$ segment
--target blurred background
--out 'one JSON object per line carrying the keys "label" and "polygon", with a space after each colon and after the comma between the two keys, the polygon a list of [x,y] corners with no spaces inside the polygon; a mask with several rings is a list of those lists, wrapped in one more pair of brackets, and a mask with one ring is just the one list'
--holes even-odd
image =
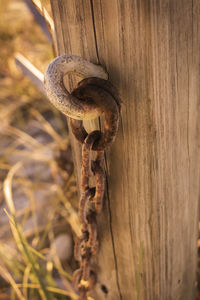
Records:
{"label": "blurred background", "polygon": [[[0,2],[0,141],[0,280],[0,299],[34,299],[77,299],[77,296],[71,284],[73,270],[78,267],[73,258],[73,234],[78,234],[80,229],[77,214],[78,201],[73,169],[73,163],[67,128],[66,118],[51,106],[45,96],[42,82],[45,69],[54,56],[51,29],[53,23],[49,0],[8,0]],[[197,274],[197,286],[200,290],[200,261],[199,259]],[[199,294],[196,299],[200,299]]]}
{"label": "blurred background", "polygon": [[[77,215],[77,206],[78,202],[73,171],[73,164],[67,129],[66,118],[51,106],[45,96],[41,82],[45,69],[54,56],[50,26],[52,21],[49,1],[7,0],[0,2],[0,137],[0,257],[0,299],[76,299],[77,297],[71,285],[71,278],[72,272],[77,266],[73,258],[73,233],[78,233],[79,229]],[[48,22],[41,16],[44,15]]]}

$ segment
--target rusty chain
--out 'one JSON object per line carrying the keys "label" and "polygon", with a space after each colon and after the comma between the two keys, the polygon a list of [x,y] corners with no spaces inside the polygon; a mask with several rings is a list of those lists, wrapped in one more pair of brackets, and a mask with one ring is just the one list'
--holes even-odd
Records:
{"label": "rusty chain", "polygon": [[[75,243],[75,250],[74,248],[75,259],[79,261],[80,265],[80,268],[74,272],[74,278],[73,282],[75,288],[79,291],[81,300],[87,300],[87,294],[93,287],[95,283],[95,275],[91,268],[91,262],[92,258],[96,253],[98,248],[97,233],[97,223],[96,218],[97,214],[101,212],[102,208],[102,203],[104,194],[105,176],[102,166],[103,158],[103,151],[97,151],[97,153],[95,161],[91,161],[91,157],[90,156],[92,147],[94,143],[99,137],[99,131],[94,131],[88,135],[85,140],[82,147],[82,157],[81,180],[81,197],[79,205],[79,217],[81,222],[81,226],[82,236],[76,238]],[[89,186],[89,180],[92,172],[96,178],[96,187],[94,188]]]}
{"label": "rusty chain", "polygon": [[[103,205],[103,201],[105,186],[105,173],[103,168],[104,154],[104,150],[114,141],[118,127],[121,100],[117,91],[109,81],[102,78],[92,77],[88,76],[91,72],[90,68],[92,68],[92,74],[97,73],[98,67],[82,59],[72,56],[63,56],[54,60],[50,65],[45,75],[45,84],[46,90],[51,102],[61,111],[71,117],[70,122],[72,131],[76,138],[82,145],[81,187],[81,195],[79,205],[79,215],[81,226],[81,236],[75,238],[74,256],[81,266],[73,273],[73,284],[75,288],[79,293],[79,300],[87,300],[92,299],[89,295],[96,282],[96,275],[92,267],[92,260],[98,249],[97,215],[101,213]],[[73,66],[74,72],[88,75],[81,81],[70,95],[68,91],[63,97],[64,88],[63,90],[63,68],[58,69],[56,64],[67,62],[70,66],[72,57],[74,57]],[[97,117],[100,113],[104,113],[104,132],[96,130],[88,134],[83,125],[84,119]],[[80,63],[80,61],[89,63],[87,73]],[[95,178],[96,183],[94,187],[90,187],[90,180],[91,176]],[[55,88],[54,83],[56,76],[60,77],[57,83],[60,86]],[[95,160],[92,160],[91,155],[92,150],[96,152]],[[77,103],[81,104],[87,113],[80,111],[80,107]],[[69,113],[72,106],[73,114]],[[97,68],[94,73],[94,66]],[[55,74],[51,74],[53,69]],[[63,111],[63,105],[65,105],[65,109]],[[76,104],[77,106],[77,114],[76,111]],[[80,65],[82,68],[80,72]]]}
{"label": "rusty chain", "polygon": [[[79,292],[80,296],[80,300],[88,300],[87,296],[89,292],[93,287],[95,283],[95,274],[92,268],[92,258],[97,252],[98,247],[97,230],[97,215],[101,213],[102,209],[105,186],[105,174],[103,169],[104,151],[114,140],[118,126],[120,102],[121,102],[116,90],[114,88],[109,82],[102,79],[94,78],[89,78],[81,81],[76,89],[71,93],[80,100],[91,99],[97,104],[103,108],[105,114],[104,129],[104,134],[96,130],[88,134],[83,126],[82,121],[71,119],[71,126],[74,134],[78,141],[82,143],[82,156],[81,179],[81,197],[79,205],[79,216],[81,223],[81,229],[82,233],[81,237],[76,238],[75,249],[75,258],[80,262],[80,268],[74,272],[74,286]],[[95,187],[90,187],[89,178],[95,175],[96,183]],[[91,160],[91,151],[96,151],[96,156],[95,161]]]}

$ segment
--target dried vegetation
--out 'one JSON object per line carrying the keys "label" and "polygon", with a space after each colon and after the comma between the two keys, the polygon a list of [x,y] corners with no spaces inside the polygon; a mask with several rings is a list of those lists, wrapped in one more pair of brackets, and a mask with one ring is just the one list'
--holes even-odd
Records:
{"label": "dried vegetation", "polygon": [[32,62],[43,73],[47,65],[53,57],[52,48],[41,29],[36,23],[25,3],[19,0],[0,1],[0,113],[0,218],[0,299],[78,299],[71,285],[71,274],[76,265],[72,257],[72,233],[80,231],[76,212],[77,204],[76,188],[73,173],[73,165],[67,130],[66,119],[53,109],[36,87],[26,78],[22,74],[15,64],[14,57],[16,52],[20,52]]}

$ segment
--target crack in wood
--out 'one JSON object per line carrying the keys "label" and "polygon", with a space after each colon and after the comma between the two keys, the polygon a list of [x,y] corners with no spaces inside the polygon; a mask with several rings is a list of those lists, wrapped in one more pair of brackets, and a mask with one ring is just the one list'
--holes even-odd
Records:
{"label": "crack in wood", "polygon": [[[106,183],[106,196],[108,203],[109,222],[110,227],[111,241],[112,241],[113,255],[116,273],[116,283],[120,299],[121,300],[123,299],[122,296],[119,281],[118,269],[116,253],[114,240],[114,236],[112,228],[112,219],[111,208],[109,191],[108,174],[108,164],[107,160],[106,153],[104,154],[105,164]],[[94,36],[96,52],[97,56],[98,64],[100,64],[100,60],[99,55],[97,38],[96,31],[95,20],[94,11],[93,0],[90,0],[91,7],[91,11],[93,27]],[[101,124],[101,120],[99,117],[99,123],[100,131],[102,128]]]}

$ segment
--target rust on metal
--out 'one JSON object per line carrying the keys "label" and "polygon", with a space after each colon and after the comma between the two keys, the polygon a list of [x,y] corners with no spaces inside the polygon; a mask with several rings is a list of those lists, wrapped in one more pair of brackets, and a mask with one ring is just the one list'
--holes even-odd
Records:
{"label": "rust on metal", "polygon": [[[93,103],[100,107],[105,116],[104,127],[104,133],[99,140],[95,142],[92,148],[94,150],[103,150],[112,144],[115,138],[118,127],[119,120],[120,106],[121,102],[120,97],[116,89],[106,80],[98,78],[92,77],[94,78],[87,78],[83,80],[79,83],[77,88],[72,92],[72,95],[77,98],[84,102],[85,101]],[[71,123],[72,131],[75,136],[80,143],[83,143],[87,135],[87,133],[83,126],[83,121],[79,120],[71,119]],[[112,89],[109,93],[109,86]],[[102,87],[105,85],[105,88]]]}
{"label": "rust on metal", "polygon": [[[76,138],[82,145],[81,187],[81,195],[79,205],[79,216],[81,224],[81,236],[75,236],[74,258],[79,262],[80,266],[73,274],[73,284],[75,288],[79,293],[79,300],[87,300],[91,299],[89,295],[95,284],[96,280],[96,275],[92,266],[92,260],[98,249],[97,215],[101,213],[103,206],[103,201],[105,186],[105,173],[103,168],[104,156],[104,150],[113,143],[118,129],[119,118],[121,103],[121,99],[115,87],[107,80],[102,79],[108,77],[101,66],[94,65],[77,56],[64,55],[55,59],[49,66],[45,75],[45,87],[50,100],[58,109],[71,118],[70,122],[72,131]],[[86,77],[76,87],[71,94],[65,88],[63,82],[63,76],[70,72],[74,72]],[[96,130],[88,134],[83,125],[83,120],[95,118],[102,114],[104,114],[104,128],[103,132]],[[90,187],[90,177],[94,177],[96,182],[94,187]],[[96,156],[94,160],[91,159],[91,152],[96,151]]]}
{"label": "rust on metal", "polygon": [[[79,214],[81,225],[82,235],[75,240],[75,256],[80,264],[80,268],[74,272],[74,286],[79,292],[79,300],[89,299],[89,294],[95,283],[95,279],[94,272],[92,268],[92,260],[98,250],[97,215],[101,213],[103,205],[103,201],[105,186],[105,175],[103,167],[104,155],[104,150],[114,141],[118,127],[121,100],[116,90],[108,81],[97,78],[88,78],[81,81],[76,89],[72,93],[75,97],[83,101],[85,100],[90,101],[100,107],[104,113],[105,117],[104,126],[104,131],[102,134],[100,131],[96,130],[88,134],[83,126],[83,122],[80,120],[71,119],[71,123],[72,131],[77,139],[82,145],[82,156],[81,179],[81,196],[79,204]],[[96,182],[95,187],[90,187],[90,177],[94,175]],[[96,151],[96,156],[95,160],[91,160],[91,152]]]}
{"label": "rust on metal", "polygon": [[90,120],[95,118],[102,114],[102,110],[95,103],[87,102],[87,100],[82,102],[71,94],[69,92],[66,88],[64,84],[64,76],[70,73],[73,73],[83,77],[83,78],[87,78],[95,76],[100,78],[107,79],[107,74],[102,66],[92,63],[86,60],[81,57],[73,55],[63,55],[55,58],[49,65],[44,75],[44,82],[45,88],[48,98],[53,105],[59,110],[63,113],[72,118],[81,120],[86,119]]}

